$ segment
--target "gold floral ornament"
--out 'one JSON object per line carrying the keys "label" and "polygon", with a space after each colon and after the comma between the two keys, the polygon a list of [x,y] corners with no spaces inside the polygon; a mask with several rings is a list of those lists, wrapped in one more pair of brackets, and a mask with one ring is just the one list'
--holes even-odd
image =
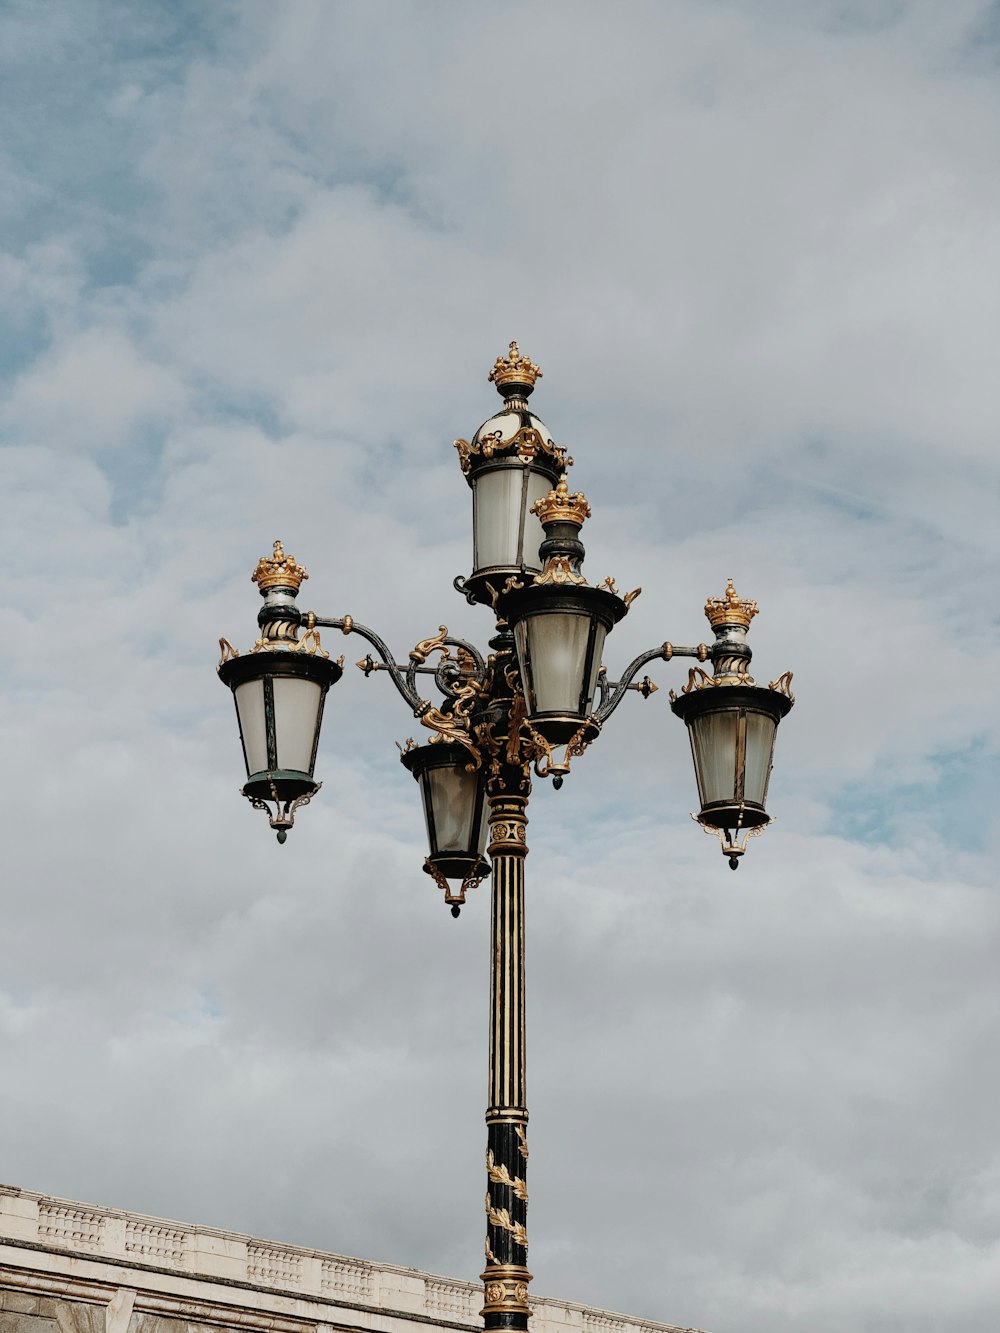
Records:
{"label": "gold floral ornament", "polygon": [[711,597],[706,601],[705,614],[713,628],[728,624],[741,626],[748,628],[753,617],[757,615],[759,610],[757,603],[753,600],[740,598],[736,592],[732,579],[728,579],[724,595],[720,597]]}
{"label": "gold floral ornament", "polygon": [[280,540],[274,540],[272,557],[261,557],[255,570],[251,577],[262,592],[274,586],[290,587],[297,590],[308,576],[306,569],[297,563],[291,555],[286,556]]}
{"label": "gold floral ornament", "polygon": [[509,352],[506,357],[498,356],[487,380],[494,383],[499,389],[508,384],[515,384],[533,387],[537,379],[542,377],[542,372],[539,366],[520,353],[517,342],[513,340],[509,345]]}

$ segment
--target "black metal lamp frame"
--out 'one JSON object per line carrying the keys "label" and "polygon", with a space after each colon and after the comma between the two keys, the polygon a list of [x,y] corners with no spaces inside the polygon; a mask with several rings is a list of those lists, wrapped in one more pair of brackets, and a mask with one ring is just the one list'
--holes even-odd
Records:
{"label": "black metal lamp frame", "polygon": [[[426,868],[448,892],[447,879],[462,877],[461,896],[446,897],[454,911],[468,887],[492,869],[491,980],[485,1267],[483,1319],[486,1330],[528,1329],[527,1146],[524,979],[526,816],[532,776],[552,777],[557,786],[631,690],[646,699],[659,688],[640,672],[652,662],[684,657],[712,663],[714,675],[694,666],[680,696],[669,693],[675,712],[686,721],[700,711],[729,704],[750,692],[779,718],[792,706],[789,672],[763,690],[747,674],[750,655],[744,635],[757,605],[738,598],[730,583],[723,598],[710,599],[706,611],[716,633],[715,645],[677,646],[667,641],[636,656],[614,682],[600,669],[591,711],[581,696],[577,715],[531,716],[532,663],[519,663],[512,630],[526,615],[569,610],[600,619],[610,631],[640,590],[620,598],[611,579],[597,589],[586,586],[580,570],[584,551],[578,538],[586,504],[583,496],[569,497],[563,480],[540,510],[547,535],[540,554],[546,566],[538,576],[512,568],[499,588],[486,578],[455,581],[469,601],[492,604],[498,621],[488,656],[444,628],[412,649],[406,662],[397,661],[379,634],[348,616],[330,617],[298,612],[286,578],[274,610],[260,613],[265,648],[277,635],[285,652],[298,654],[300,628],[326,662],[318,630],[329,629],[360,636],[374,649],[356,664],[366,676],[385,672],[415,718],[433,734],[427,746],[404,749],[401,762],[418,777],[428,764],[463,762],[478,773],[478,799],[488,807],[490,866],[469,848],[456,858],[441,857],[433,844]],[[538,371],[511,343],[510,355],[493,367],[498,387],[533,384]],[[704,810],[696,817],[709,832],[718,832],[733,865],[746,846],[733,850],[714,822],[720,813]],[[747,833],[761,831],[769,820],[762,806],[742,820]],[[430,676],[442,698],[436,705],[418,693],[419,677]],[[475,447],[458,441],[464,472],[479,464]],[[229,684],[244,670],[242,658],[219,667]],[[564,468],[565,453],[548,442],[552,457]],[[522,439],[519,446],[531,457],[539,442]],[[555,742],[566,746],[560,763],[552,757]]]}

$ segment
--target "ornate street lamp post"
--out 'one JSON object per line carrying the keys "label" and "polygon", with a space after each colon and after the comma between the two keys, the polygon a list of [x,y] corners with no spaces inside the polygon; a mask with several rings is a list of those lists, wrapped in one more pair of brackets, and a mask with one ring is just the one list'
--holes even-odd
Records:
{"label": "ornate street lamp post", "polygon": [[[502,410],[456,447],[473,495],[474,568],[455,584],[472,604],[488,604],[496,615],[496,631],[485,658],[473,644],[451,637],[444,626],[398,663],[378,634],[348,617],[327,618],[298,610],[297,595],[307,572],[275,542],[273,556],[261,558],[253,577],[265,602],[258,615],[261,636],[246,656],[221,639],[220,677],[233,690],[247,771],[244,793],[285,840],[296,813],[319,789],[314,772],[324,699],[343,672],[319,640],[322,627],[360,636],[375,650],[356,664],[367,675],[385,671],[415,716],[432,733],[424,746],[408,741],[401,760],[419,784],[430,848],[424,865],[457,917],[470,889],[492,874],[491,975],[484,1321],[487,1329],[527,1330],[528,1307],[524,965],[524,867],[531,772],[560,786],[574,759],[583,754],[629,690],[648,698],[658,687],[639,671],[653,661],[684,657],[712,663],[712,674],[693,666],[679,696],[670,691],[671,708],[687,725],[701,805],[695,819],[718,840],[735,870],[750,838],[771,823],[765,805],[777,724],[793,705],[788,671],[764,689],[750,677],[747,632],[757,604],[738,596],[730,580],[723,596],[709,598],[706,608],[715,643],[683,648],[666,642],[635,657],[616,682],[609,682],[602,663],[605,640],[641,590],[620,597],[612,579],[592,588],[583,574],[582,525],[591,512],[583,493],[570,493],[564,475],[572,461],[526,404],[542,372],[512,344],[490,374],[504,400]],[[436,705],[418,693],[418,676],[430,676],[441,697]]]}

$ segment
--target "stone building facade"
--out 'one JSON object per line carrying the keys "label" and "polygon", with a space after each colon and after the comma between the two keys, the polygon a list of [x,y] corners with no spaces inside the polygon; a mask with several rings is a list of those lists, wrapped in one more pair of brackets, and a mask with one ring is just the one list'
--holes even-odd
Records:
{"label": "stone building facade", "polygon": [[[429,1333],[429,1329],[472,1331],[481,1329],[481,1286],[417,1271],[249,1237],[245,1235],[60,1199],[0,1184],[0,1333],[347,1333]],[[532,1333],[698,1333],[693,1330],[613,1314],[558,1300],[532,1297]]]}

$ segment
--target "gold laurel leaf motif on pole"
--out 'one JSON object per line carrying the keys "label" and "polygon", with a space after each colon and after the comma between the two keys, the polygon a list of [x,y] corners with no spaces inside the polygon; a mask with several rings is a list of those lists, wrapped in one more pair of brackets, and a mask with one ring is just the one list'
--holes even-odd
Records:
{"label": "gold laurel leaf motif on pole", "polygon": [[519,1142],[519,1151],[524,1159],[528,1159],[529,1154],[525,1129],[520,1125],[515,1125],[515,1132]]}
{"label": "gold laurel leaf motif on pole", "polygon": [[508,1208],[497,1209],[493,1207],[487,1194],[486,1199],[486,1213],[490,1224],[507,1231],[511,1234],[517,1244],[527,1250],[528,1243],[526,1230],[523,1224],[512,1222]]}
{"label": "gold laurel leaf motif on pole", "polygon": [[511,1188],[517,1198],[527,1202],[529,1198],[525,1181],[518,1177],[512,1177],[505,1165],[496,1163],[492,1150],[487,1150],[486,1160],[488,1176],[493,1183],[502,1184]]}

